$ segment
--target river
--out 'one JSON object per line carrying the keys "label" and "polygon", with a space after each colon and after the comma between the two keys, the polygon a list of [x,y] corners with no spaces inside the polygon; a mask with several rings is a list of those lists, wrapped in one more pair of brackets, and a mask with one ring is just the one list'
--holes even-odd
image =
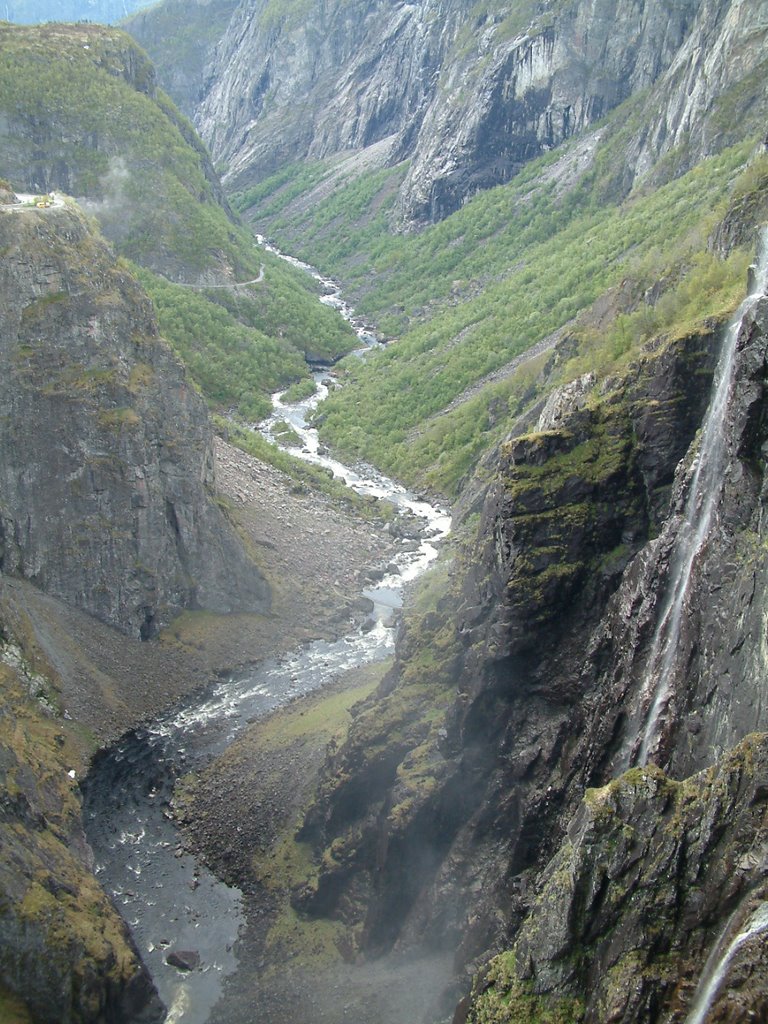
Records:
{"label": "river", "polygon": [[[450,516],[368,466],[348,467],[324,452],[308,418],[328,392],[323,373],[317,373],[317,394],[299,403],[287,404],[280,393],[273,398],[274,414],[259,428],[269,438],[277,421],[288,421],[301,438],[302,448],[291,453],[329,468],[355,491],[387,500],[420,523],[418,543],[398,554],[385,577],[362,593],[374,604],[368,621],[357,631],[334,641],[315,641],[278,660],[269,660],[226,680],[213,682],[207,691],[146,726],[132,731],[96,757],[83,787],[85,828],[95,855],[95,873],[125,919],[161,997],[169,1009],[168,1022],[205,1024],[222,993],[224,980],[238,971],[237,940],[245,923],[241,892],[223,884],[184,849],[169,807],[176,780],[188,772],[199,770],[225,749],[248,723],[311,691],[327,686],[344,671],[390,657],[396,640],[393,626],[406,584],[418,577],[436,557],[439,542],[450,530]],[[326,290],[321,300],[335,307],[356,329],[363,352],[378,343],[367,326],[359,323],[333,283],[293,258],[283,257],[318,278]],[[179,969],[166,961],[170,954],[191,953],[193,970]]]}

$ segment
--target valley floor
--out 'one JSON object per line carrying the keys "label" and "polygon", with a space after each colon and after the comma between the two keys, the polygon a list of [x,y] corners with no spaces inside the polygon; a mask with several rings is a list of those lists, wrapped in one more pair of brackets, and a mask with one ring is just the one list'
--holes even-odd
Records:
{"label": "valley floor", "polygon": [[219,439],[216,448],[219,499],[273,588],[273,607],[269,615],[188,612],[176,619],[157,639],[142,644],[48,596],[25,581],[4,577],[0,583],[0,599],[13,621],[31,623],[38,646],[55,667],[65,711],[84,731],[83,751],[107,744],[140,722],[156,717],[187,695],[245,665],[291,650],[307,640],[343,635],[356,610],[367,573],[390,559],[395,545],[379,524],[364,522],[317,493],[297,493],[293,480]]}
{"label": "valley floor", "polygon": [[[290,889],[305,868],[301,844],[294,841],[303,808],[311,798],[330,741],[341,739],[350,720],[349,708],[373,691],[391,662],[385,662],[347,672],[332,686],[297,701],[253,725],[176,800],[177,816],[183,821],[188,843],[221,875],[244,890],[247,923],[236,950],[241,965],[225,984],[224,996],[213,1011],[210,1024],[253,1024],[255,1020],[278,1024],[394,1024],[431,1020],[452,980],[453,955],[449,952],[391,954],[371,961],[344,959],[344,927],[299,916],[290,907]],[[444,1002],[446,1021],[457,995]]]}

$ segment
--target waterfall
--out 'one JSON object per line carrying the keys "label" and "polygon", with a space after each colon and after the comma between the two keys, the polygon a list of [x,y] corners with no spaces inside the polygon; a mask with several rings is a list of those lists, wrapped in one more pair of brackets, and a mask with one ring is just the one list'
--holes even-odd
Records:
{"label": "waterfall", "polygon": [[725,945],[733,920],[733,915],[729,920],[721,936],[707,961],[695,995],[693,1004],[684,1024],[704,1024],[722,982],[736,953],[747,941],[768,929],[768,903],[762,902],[748,920],[746,925],[726,947]]}
{"label": "waterfall", "polygon": [[711,398],[701,430],[699,449],[682,519],[671,554],[667,592],[657,622],[646,664],[641,694],[654,693],[647,715],[637,763],[645,764],[656,737],[659,720],[667,706],[692,569],[697,556],[709,534],[722,486],[726,460],[726,441],[722,427],[730,399],[737,341],[743,321],[768,288],[768,231],[761,238],[757,265],[751,269],[749,294],[737,311],[726,332],[714,377]]}

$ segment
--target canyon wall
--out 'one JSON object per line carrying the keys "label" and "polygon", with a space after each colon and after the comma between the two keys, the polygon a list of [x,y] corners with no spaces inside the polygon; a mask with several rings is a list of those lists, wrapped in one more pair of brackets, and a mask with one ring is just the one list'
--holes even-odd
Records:
{"label": "canyon wall", "polygon": [[[724,0],[669,5],[583,0],[536,5],[488,4],[471,7],[449,0],[430,0],[393,6],[368,0],[314,5],[311,11],[277,13],[273,4],[263,1],[239,6],[212,55],[195,120],[216,159],[225,162],[228,186],[241,189],[295,161],[325,159],[362,150],[376,163],[411,162],[398,199],[396,218],[401,227],[446,217],[477,191],[509,180],[526,162],[593,128],[612,109],[634,96],[619,143],[624,161],[613,187],[625,191],[643,175],[676,173],[752,131],[761,132],[765,108],[750,91],[731,86],[765,73],[766,5]],[[670,167],[661,159],[675,148],[677,153]]]}
{"label": "canyon wall", "polygon": [[30,579],[42,589],[137,637],[149,638],[185,607],[218,611],[267,609],[269,590],[216,504],[211,432],[206,407],[168,346],[159,337],[151,305],[129,273],[74,206],[43,210],[8,210],[0,214],[1,367],[0,393],[6,422],[0,446],[0,571]]}
{"label": "canyon wall", "polygon": [[[294,895],[294,904],[305,914],[338,917],[349,924],[364,955],[424,945],[457,949],[457,966],[473,971],[494,949],[513,951],[487,974],[475,979],[475,999],[464,1003],[456,1020],[502,1021],[510,994],[564,1012],[563,1020],[678,1021],[693,997],[702,960],[737,909],[757,906],[764,877],[761,737],[740,745],[750,733],[766,731],[764,613],[768,596],[762,564],[768,301],[762,299],[743,320],[736,345],[732,396],[720,427],[726,442],[712,527],[691,566],[686,608],[667,691],[645,755],[640,749],[655,697],[645,668],[665,596],[696,466],[698,437],[726,324],[713,321],[708,330],[652,342],[624,376],[598,384],[590,374],[571,383],[519,423],[512,436],[490,455],[459,503],[457,529],[470,531],[445,594],[430,610],[409,615],[398,648],[398,662],[377,694],[360,708],[344,746],[331,753],[301,833],[318,850],[319,877]],[[744,1005],[758,1013],[765,990],[758,980]],[[741,865],[727,887],[711,864]],[[643,972],[629,999],[625,981],[633,970]],[[668,876],[661,895],[648,873]]]}

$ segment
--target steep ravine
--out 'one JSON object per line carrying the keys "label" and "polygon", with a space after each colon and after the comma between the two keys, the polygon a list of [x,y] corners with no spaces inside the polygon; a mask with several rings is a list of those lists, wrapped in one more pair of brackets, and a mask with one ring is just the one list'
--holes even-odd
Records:
{"label": "steep ravine", "polygon": [[[682,516],[713,373],[728,325],[717,322],[694,334],[655,339],[623,376],[599,385],[590,376],[572,384],[491,455],[457,508],[458,529],[476,523],[446,595],[428,610],[408,616],[392,673],[357,713],[346,742],[329,756],[301,833],[316,849],[317,876],[294,894],[296,909],[311,917],[341,919],[356,936],[358,956],[373,958],[389,950],[457,948],[456,968],[476,969],[494,949],[514,951],[475,981],[475,998],[456,1018],[486,1024],[558,1012],[564,1021],[683,1021],[693,999],[703,961],[722,933],[734,940],[759,903],[765,875],[762,738],[743,739],[765,729],[763,625],[766,595],[762,559],[768,302],[754,298],[736,324],[732,385],[721,423],[727,454],[717,480],[713,526],[692,563],[679,662],[672,673],[663,745],[652,750],[663,769],[636,767],[616,781],[626,736],[632,740],[632,701],[645,699],[642,670],[664,595],[670,553]],[[738,988],[738,1012],[763,1013],[765,992],[758,941],[743,940],[725,995]],[[753,980],[741,987],[741,970]]]}
{"label": "steep ravine", "polygon": [[[4,482],[0,507],[0,1016],[23,1004],[36,1020],[60,1024],[147,1022],[162,1019],[162,1007],[130,934],[92,874],[95,862],[83,830],[79,786],[94,750],[129,727],[242,666],[305,642],[337,638],[359,610],[363,570],[392,558],[394,541],[378,527],[355,519],[324,495],[296,494],[293,480],[214,439],[206,407],[159,332],[148,297],[80,210],[67,199],[45,209],[22,207],[6,189],[0,210],[2,402],[6,415],[0,458]],[[296,553],[297,536],[311,549]],[[145,777],[137,786],[146,799]]]}
{"label": "steep ravine", "polygon": [[[241,893],[220,881],[215,874],[232,879],[231,863],[239,857],[240,835],[227,836],[227,851],[205,850],[217,873],[183,850],[184,840],[169,812],[176,784],[188,773],[200,774],[210,762],[221,755],[248,726],[283,706],[389,657],[394,647],[394,625],[404,586],[418,577],[437,555],[436,545],[450,527],[450,516],[368,467],[349,468],[319,452],[317,434],[306,421],[328,389],[317,374],[318,391],[312,398],[290,405],[276,395],[273,422],[289,420],[305,446],[298,454],[331,470],[357,492],[391,504],[400,515],[388,529],[394,535],[402,534],[401,544],[384,571],[370,571],[371,580],[356,603],[366,613],[353,618],[337,639],[310,642],[276,660],[272,658],[209,687],[169,713],[129,733],[97,755],[83,786],[85,827],[96,858],[96,874],[122,912],[172,1020],[205,1024],[221,998],[224,981],[234,974],[238,987],[254,984],[254,965],[247,957],[241,966],[238,939],[246,925]],[[231,825],[226,809],[220,806],[218,816]],[[250,831],[251,823],[243,821],[236,832]],[[361,339],[370,345],[372,338],[360,327]],[[354,320],[352,311],[344,307],[345,316]]]}

